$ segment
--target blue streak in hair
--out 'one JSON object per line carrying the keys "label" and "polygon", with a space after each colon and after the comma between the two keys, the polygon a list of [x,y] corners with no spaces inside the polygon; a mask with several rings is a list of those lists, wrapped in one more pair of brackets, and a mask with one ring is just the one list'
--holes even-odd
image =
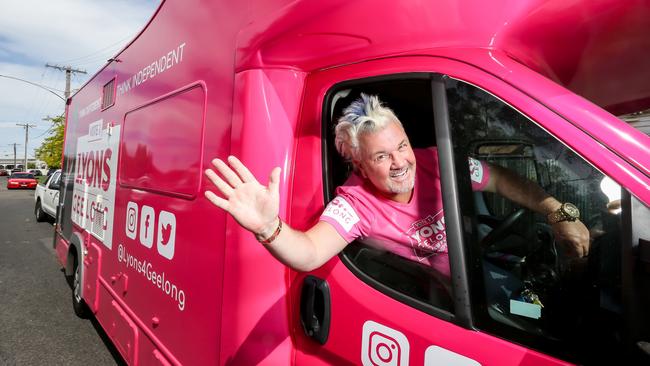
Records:
{"label": "blue streak in hair", "polygon": [[344,114],[347,120],[357,125],[359,118],[367,116],[367,108],[365,108],[371,104],[371,96],[362,93],[360,97],[353,102],[344,110]]}

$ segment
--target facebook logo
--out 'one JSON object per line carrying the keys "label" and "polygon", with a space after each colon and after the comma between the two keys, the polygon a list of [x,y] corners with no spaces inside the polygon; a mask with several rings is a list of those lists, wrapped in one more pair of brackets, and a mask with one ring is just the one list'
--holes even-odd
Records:
{"label": "facebook logo", "polygon": [[155,214],[154,209],[150,206],[143,205],[141,210],[140,217],[140,228],[139,239],[141,244],[148,248],[151,248],[153,244],[153,240],[155,232]]}

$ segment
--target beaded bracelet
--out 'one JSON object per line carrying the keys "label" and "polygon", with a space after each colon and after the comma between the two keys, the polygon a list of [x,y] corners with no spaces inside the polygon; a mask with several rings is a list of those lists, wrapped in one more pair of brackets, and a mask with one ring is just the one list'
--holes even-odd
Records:
{"label": "beaded bracelet", "polygon": [[282,220],[278,218],[279,223],[278,226],[274,232],[270,237],[266,239],[262,239],[260,236],[256,235],[256,239],[263,245],[267,245],[273,242],[277,237],[280,233],[282,228]]}

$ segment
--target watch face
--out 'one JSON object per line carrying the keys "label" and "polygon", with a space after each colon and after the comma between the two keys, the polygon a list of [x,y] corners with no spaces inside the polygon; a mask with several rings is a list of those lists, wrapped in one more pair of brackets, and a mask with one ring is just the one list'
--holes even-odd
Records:
{"label": "watch face", "polygon": [[569,216],[573,218],[579,218],[579,213],[580,215],[579,209],[574,205],[570,203],[564,203],[563,207],[562,208],[565,213]]}

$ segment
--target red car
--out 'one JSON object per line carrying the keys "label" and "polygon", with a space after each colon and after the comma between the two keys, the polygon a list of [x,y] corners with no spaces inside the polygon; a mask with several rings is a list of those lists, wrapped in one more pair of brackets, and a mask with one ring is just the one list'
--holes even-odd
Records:
{"label": "red car", "polygon": [[7,182],[7,189],[22,188],[35,189],[38,183],[33,174],[25,172],[18,172],[16,173],[12,173]]}

